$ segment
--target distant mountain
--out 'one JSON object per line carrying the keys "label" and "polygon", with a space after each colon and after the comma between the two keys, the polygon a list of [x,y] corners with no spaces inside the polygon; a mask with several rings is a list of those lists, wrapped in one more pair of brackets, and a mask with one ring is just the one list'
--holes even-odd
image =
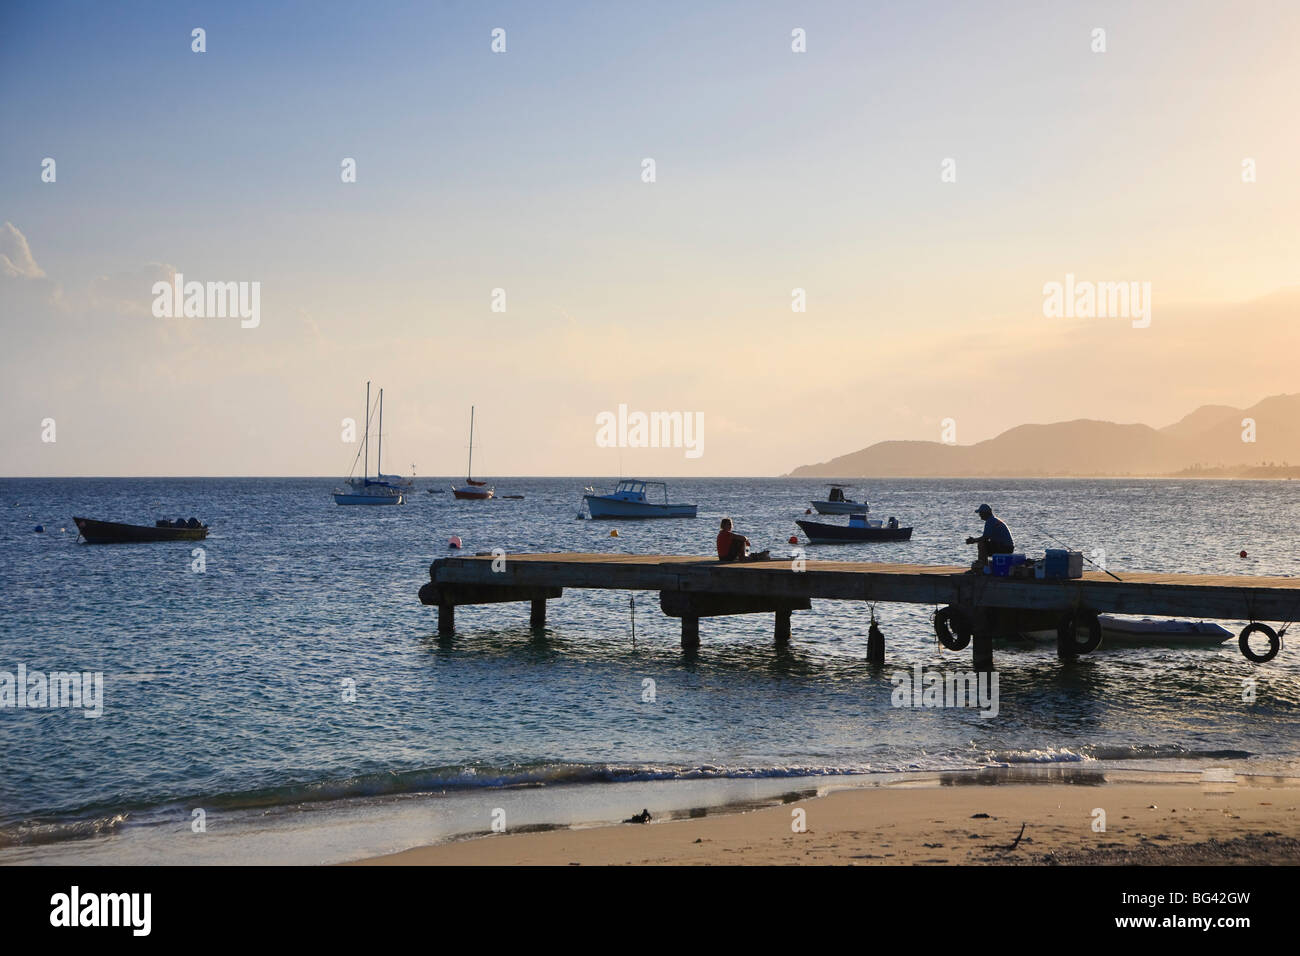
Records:
{"label": "distant mountain", "polygon": [[[953,445],[923,441],[885,441],[816,465],[802,465],[790,473],[794,477],[856,478],[862,477],[1103,476],[1165,475],[1210,470],[1220,474],[1257,473],[1260,466],[1300,465],[1300,394],[1271,396],[1245,410],[1221,405],[1202,406],[1172,425],[1162,428],[1082,419],[1050,424],[1016,426],[989,440],[970,445]],[[1254,442],[1243,441],[1243,419],[1254,420]]]}

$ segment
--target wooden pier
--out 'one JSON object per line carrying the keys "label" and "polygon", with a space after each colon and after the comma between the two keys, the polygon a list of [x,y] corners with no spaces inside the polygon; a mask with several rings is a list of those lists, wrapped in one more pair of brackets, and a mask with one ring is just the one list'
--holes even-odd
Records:
{"label": "wooden pier", "polygon": [[[1113,613],[1249,621],[1268,644],[1264,651],[1252,650],[1244,631],[1241,650],[1258,663],[1273,659],[1280,645],[1280,635],[1264,622],[1279,621],[1286,625],[1300,616],[1300,578],[1178,574],[1122,573],[1120,581],[1102,572],[1086,572],[1082,578],[1041,580],[972,574],[959,567],[850,562],[774,560],[765,562],[725,563],[712,558],[685,556],[557,553],[493,556],[488,554],[440,559],[431,564],[430,581],[419,590],[420,601],[439,608],[439,633],[452,634],[456,606],[508,602],[529,602],[533,627],[545,625],[547,600],[559,598],[565,588],[659,591],[662,612],[680,619],[682,647],[699,646],[699,619],[720,615],[774,613],[776,641],[789,641],[793,611],[809,610],[813,599],[936,605],[943,609],[936,615],[936,631],[945,646],[957,651],[972,643],[976,669],[992,667],[992,638],[997,634],[1057,628],[1059,654],[1065,659],[1094,650],[1100,637],[1097,613]],[[868,646],[868,658],[883,663],[883,640],[873,634]]]}

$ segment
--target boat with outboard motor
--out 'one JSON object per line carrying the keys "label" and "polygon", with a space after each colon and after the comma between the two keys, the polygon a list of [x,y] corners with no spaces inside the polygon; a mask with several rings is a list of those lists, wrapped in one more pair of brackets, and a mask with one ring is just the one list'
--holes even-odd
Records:
{"label": "boat with outboard motor", "polygon": [[914,528],[900,526],[896,518],[891,517],[887,523],[876,519],[868,520],[865,514],[851,514],[847,525],[841,525],[802,520],[795,521],[813,544],[891,541],[909,541]]}

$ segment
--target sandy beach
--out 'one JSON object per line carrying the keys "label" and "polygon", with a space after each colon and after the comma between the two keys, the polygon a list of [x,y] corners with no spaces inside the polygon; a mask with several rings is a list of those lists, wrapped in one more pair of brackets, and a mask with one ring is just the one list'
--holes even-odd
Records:
{"label": "sandy beach", "polygon": [[1100,785],[1003,783],[983,786],[972,776],[966,785],[916,784],[838,790],[819,796],[748,811],[718,811],[649,823],[497,834],[357,861],[364,865],[621,865],[956,864],[965,865],[1234,864],[1300,864],[1300,791],[1291,779],[1269,778],[1240,781],[1232,788],[1204,784],[1192,774],[1187,782],[1111,782]]}

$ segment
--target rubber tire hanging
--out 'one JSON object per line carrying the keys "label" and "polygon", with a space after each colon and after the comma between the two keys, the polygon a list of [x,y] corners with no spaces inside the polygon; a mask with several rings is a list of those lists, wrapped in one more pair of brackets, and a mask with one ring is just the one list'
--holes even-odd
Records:
{"label": "rubber tire hanging", "polygon": [[937,639],[947,650],[958,651],[965,649],[970,643],[972,635],[971,624],[964,612],[954,606],[947,606],[936,612],[934,619],[934,627]]}
{"label": "rubber tire hanging", "polygon": [[[1239,636],[1239,647],[1243,655],[1249,660],[1256,663],[1265,663],[1270,661],[1279,653],[1281,642],[1280,636],[1269,625],[1257,622],[1252,622],[1242,629]],[[1250,645],[1250,636],[1256,632],[1264,634],[1269,642],[1269,648],[1265,653],[1259,654],[1253,651]]]}
{"label": "rubber tire hanging", "polygon": [[[1077,608],[1066,611],[1058,625],[1058,647],[1072,654],[1086,654],[1095,651],[1101,644],[1101,626],[1097,613],[1086,608]],[[1080,626],[1086,626],[1088,633],[1087,640],[1079,641]]]}

